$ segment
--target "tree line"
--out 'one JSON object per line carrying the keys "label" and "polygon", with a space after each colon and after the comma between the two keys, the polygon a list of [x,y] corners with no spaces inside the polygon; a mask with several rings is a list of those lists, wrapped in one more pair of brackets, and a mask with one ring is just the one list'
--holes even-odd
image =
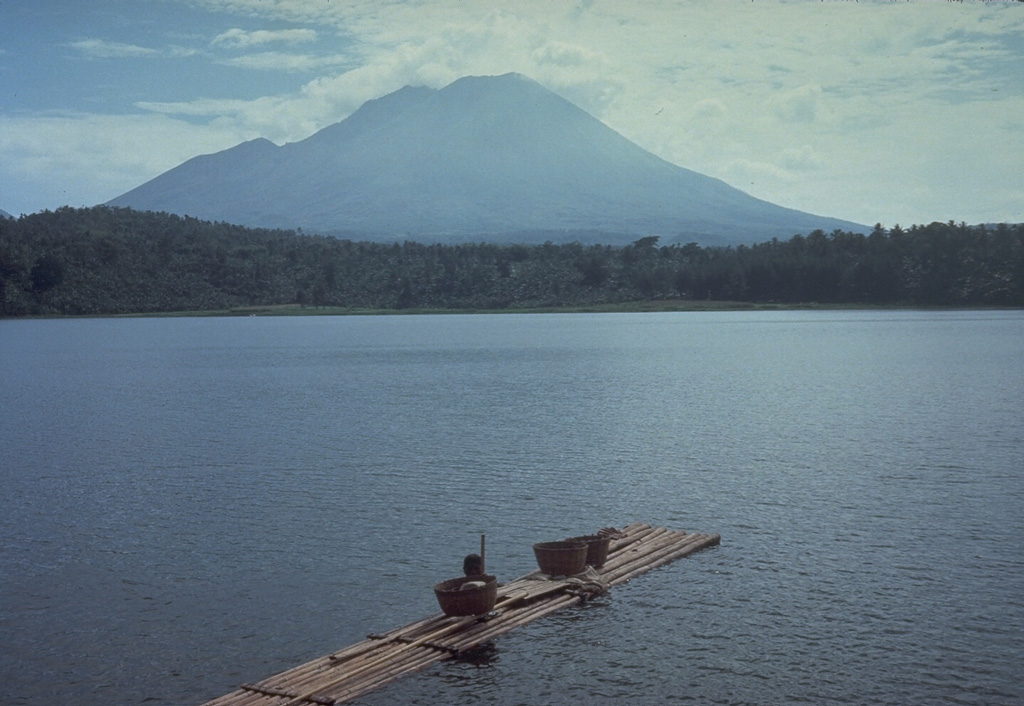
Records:
{"label": "tree line", "polygon": [[293,231],[256,229],[168,214],[100,206],[78,209],[68,207],[0,221],[0,315],[100,315],[214,310],[291,304],[354,309],[515,309],[587,306],[661,300],[705,300],[761,303],[935,306],[1024,306],[1024,224],[991,226],[949,222],[903,228],[876,226],[871,234],[820,231],[739,247],[700,247],[696,243],[660,245],[658,236],[643,237],[626,246],[543,243],[539,245],[472,243],[458,245],[362,242]]}

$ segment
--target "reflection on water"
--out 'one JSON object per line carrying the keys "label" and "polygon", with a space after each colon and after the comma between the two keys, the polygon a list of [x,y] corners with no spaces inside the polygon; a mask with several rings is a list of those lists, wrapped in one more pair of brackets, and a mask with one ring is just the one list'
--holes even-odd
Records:
{"label": "reflection on water", "polygon": [[[497,646],[494,642],[489,642],[461,652],[457,656],[453,658],[455,662],[466,665],[479,668],[485,668],[493,666],[498,659],[499,653]],[[457,673],[455,669],[451,673]]]}
{"label": "reflection on water", "polygon": [[722,545],[653,571],[595,600],[517,629],[470,658],[444,662],[361,699],[361,703],[662,703],[1021,703],[1024,528],[1024,315],[1020,312],[755,312],[702,314],[28,321],[0,321],[0,448],[4,511],[0,521],[0,704],[196,703],[438,610],[432,584],[459,573],[462,558],[487,533],[488,567],[505,581],[533,570],[532,543],[637,521],[723,534]]}

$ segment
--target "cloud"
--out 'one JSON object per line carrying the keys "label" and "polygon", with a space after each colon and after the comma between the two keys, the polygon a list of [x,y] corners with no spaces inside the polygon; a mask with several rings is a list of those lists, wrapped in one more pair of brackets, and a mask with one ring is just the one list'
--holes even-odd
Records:
{"label": "cloud", "polygon": [[182,58],[198,56],[203,54],[203,52],[194,48],[177,45],[171,45],[162,50],[162,55],[169,58]]}
{"label": "cloud", "polygon": [[218,35],[210,42],[214,46],[220,46],[232,49],[245,48],[273,43],[304,43],[316,41],[317,37],[317,31],[310,29],[264,30],[248,31],[237,28],[233,28]]}
{"label": "cloud", "polygon": [[816,169],[824,165],[824,161],[810,145],[805,144],[797,147],[791,147],[782,150],[780,155],[782,164],[786,169],[793,170],[799,170]]}
{"label": "cloud", "polygon": [[601,62],[602,58],[600,53],[575,44],[558,41],[550,41],[533,51],[532,56],[540,65],[549,64],[559,66],[581,67],[590,66]]}
{"label": "cloud", "polygon": [[824,104],[823,91],[820,85],[812,84],[803,84],[792,89],[780,92],[772,97],[771,104],[780,120],[796,123],[812,123],[824,118],[829,112]]}
{"label": "cloud", "polygon": [[215,122],[199,126],[161,115],[147,114],[123,116],[70,114],[27,117],[0,117],[0,154],[3,158],[4,197],[11,209],[24,212],[67,205],[93,205],[107,201],[200,153],[219,151],[259,135]]}
{"label": "cloud", "polygon": [[729,111],[722,100],[718,98],[705,98],[697,101],[693,108],[693,117],[707,120],[721,120],[727,117]]}
{"label": "cloud", "polygon": [[181,58],[195,56],[200,54],[199,50],[178,45],[171,45],[161,49],[156,49],[98,39],[87,39],[70,43],[70,46],[90,58],[99,59],[132,58]]}
{"label": "cloud", "polygon": [[221,61],[223,64],[247,69],[295,72],[307,72],[327,67],[351,64],[352,58],[345,55],[333,55],[321,56],[275,52],[262,52],[235,57]]}
{"label": "cloud", "polygon": [[159,56],[159,52],[150,48],[98,39],[86,39],[70,43],[70,46],[78,50],[87,56],[93,58],[126,58]]}
{"label": "cloud", "polygon": [[[291,142],[305,138],[333,121],[324,119],[326,109],[320,105],[323,101],[314,97],[298,100],[292,95],[266,96],[252,100],[206,98],[183,102],[140,102],[136,104],[139,109],[169,118],[187,118],[182,121],[176,121],[183,133],[202,130],[204,125],[226,134],[246,135],[237,141],[261,136],[278,143]],[[346,112],[356,109],[357,103]]]}
{"label": "cloud", "polygon": [[774,163],[756,160],[738,159],[726,165],[727,170],[731,177],[730,182],[742,189],[746,183],[755,183],[759,180],[766,179],[778,182],[788,182],[793,180],[794,176],[792,172]]}
{"label": "cloud", "polygon": [[[1008,198],[1006,185],[1024,184],[1024,148],[1016,117],[1024,113],[1024,88],[1018,67],[1024,18],[1017,8],[995,3],[681,3],[671,0],[626,4],[613,0],[569,4],[542,0],[437,0],[379,3],[362,0],[191,0],[187,5],[276,28],[287,22],[301,28],[251,31],[230,28],[202,45],[212,61],[278,73],[274,93],[250,100],[201,97],[248,95],[229,86],[204,85],[183,101],[150,100],[134,104],[148,113],[135,119],[163,121],[202,142],[206,135],[264,136],[276,142],[295,141],[345,117],[364,102],[411,84],[438,88],[464,75],[521,72],[560,93],[638,144],[673,163],[730,181],[753,194],[785,205],[861,221],[911,222],[959,207],[949,218],[1024,218],[1018,198]],[[181,47],[157,50],[100,40],[83,40],[75,48],[92,57],[165,57],[197,51]],[[322,53],[260,50],[313,42]],[[288,72],[319,72],[318,77],[284,88]],[[944,171],[963,175],[954,189],[938,177]],[[982,214],[996,203],[1005,204],[1000,216]]]}

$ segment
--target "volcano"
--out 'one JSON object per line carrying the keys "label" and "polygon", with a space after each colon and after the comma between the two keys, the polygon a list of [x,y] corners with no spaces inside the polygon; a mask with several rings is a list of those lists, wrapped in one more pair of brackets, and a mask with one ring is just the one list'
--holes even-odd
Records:
{"label": "volcano", "polygon": [[753,197],[721,181],[675,165],[639,147],[580,108],[523,75],[463,77],[440,90],[410,86],[366,103],[348,117],[300,141],[279,146],[265,139],[252,140],[218,153],[195,157],[111,201],[107,205],[168,212],[256,227],[297,228],[319,233],[377,240],[444,242],[586,241],[619,244],[655,234],[665,242],[696,242],[704,246],[751,243],[819,230],[867,230],[862,225],[788,209]]}

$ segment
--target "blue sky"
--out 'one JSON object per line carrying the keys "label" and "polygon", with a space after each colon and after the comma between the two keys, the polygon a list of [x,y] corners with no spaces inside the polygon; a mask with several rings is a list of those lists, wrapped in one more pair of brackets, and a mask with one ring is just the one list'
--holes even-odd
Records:
{"label": "blue sky", "polygon": [[628,138],[671,162],[723,180],[751,194],[785,206],[859,222],[907,225],[935,221],[1024,222],[1024,3],[994,2],[789,1],[463,0],[0,0],[0,208],[15,214],[104,202],[196,155],[222,150],[259,135],[280,144],[299,140],[345,117],[364,102],[408,85],[443,86],[462,76],[521,72],[573,101]]}

